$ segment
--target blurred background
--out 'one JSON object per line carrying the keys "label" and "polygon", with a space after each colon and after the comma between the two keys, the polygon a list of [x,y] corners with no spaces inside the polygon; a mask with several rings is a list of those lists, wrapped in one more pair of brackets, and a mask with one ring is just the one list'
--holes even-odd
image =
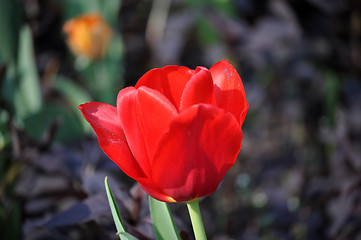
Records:
{"label": "blurred background", "polygon": [[[104,177],[109,175],[109,181],[128,231],[141,239],[154,239],[147,197],[133,180],[124,175],[100,149],[95,136],[77,108],[79,104],[92,101],[101,101],[115,105],[115,98],[121,88],[132,85],[151,68],[174,64],[191,67],[202,66],[210,67],[222,59],[228,59],[237,70],[243,80],[250,108],[243,129],[243,145],[237,161],[227,174],[216,193],[203,199],[200,203],[208,239],[268,239],[361,239],[361,1],[355,0],[117,0],[0,0],[0,239],[117,239],[104,188]],[[184,239],[194,239],[187,210],[184,204],[170,204],[174,217]]]}

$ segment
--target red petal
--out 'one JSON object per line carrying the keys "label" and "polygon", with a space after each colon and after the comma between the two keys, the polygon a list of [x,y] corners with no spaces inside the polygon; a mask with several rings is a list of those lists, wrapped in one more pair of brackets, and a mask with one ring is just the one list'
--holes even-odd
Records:
{"label": "red petal", "polygon": [[213,82],[211,74],[207,68],[202,67],[198,67],[195,71],[196,73],[188,82],[183,92],[180,105],[180,112],[187,108],[193,105],[200,103],[206,103],[216,105],[216,101],[215,99]]}
{"label": "red petal", "polygon": [[125,88],[119,92],[117,101],[118,113],[129,146],[135,158],[147,176],[151,173],[150,162],[158,145],[160,137],[168,128],[169,122],[177,115],[177,111],[169,100],[156,90],[142,86],[137,89],[132,87]]}
{"label": "red petal", "polygon": [[180,66],[165,66],[167,67],[153,69],[148,72],[140,78],[135,87],[138,88],[141,86],[146,86],[153,89],[157,90],[165,96],[179,109],[181,96],[182,96],[183,90],[187,83],[191,78],[194,74],[194,70],[192,70],[186,67]]}
{"label": "red petal", "polygon": [[215,93],[217,101],[217,105],[227,111],[232,113],[240,123],[242,125],[246,116],[249,107],[247,102],[243,85],[242,81],[236,70],[234,68],[227,60],[222,60],[211,67],[210,71],[215,85]]}
{"label": "red petal", "polygon": [[83,104],[79,106],[79,107],[84,117],[90,124],[94,130],[98,138],[99,145],[108,157],[112,160],[121,168],[124,173],[133,178],[141,177],[145,176],[138,164],[135,160],[129,148],[121,125],[119,119],[117,112],[117,108],[108,104],[97,102],[92,102],[90,103]]}
{"label": "red petal", "polygon": [[176,202],[174,199],[167,195],[154,184],[150,179],[146,178],[139,178],[141,179],[136,179],[136,180],[147,194],[152,197],[160,201],[167,202]]}
{"label": "red petal", "polygon": [[231,113],[227,113],[222,109],[206,104],[199,104],[185,110],[176,118],[171,123],[169,132],[165,134],[160,143],[152,165],[153,177],[155,184],[167,194],[177,201],[187,201],[214,193],[217,188],[224,175],[234,163],[241,146],[242,138],[242,133],[238,123]]}

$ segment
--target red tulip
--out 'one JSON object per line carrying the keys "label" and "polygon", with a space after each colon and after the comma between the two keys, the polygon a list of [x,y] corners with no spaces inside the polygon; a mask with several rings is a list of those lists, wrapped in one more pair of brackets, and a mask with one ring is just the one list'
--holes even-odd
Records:
{"label": "red tulip", "polygon": [[215,191],[225,174],[234,163],[241,147],[242,139],[241,127],[248,110],[248,106],[243,85],[241,79],[236,71],[228,61],[222,60],[209,69],[197,67],[194,71],[186,67],[174,66],[168,66],[151,70],[144,75],[138,82],[135,87],[127,87],[119,92],[117,100],[117,108],[108,104],[97,102],[86,103],[79,106],[86,120],[90,123],[98,137],[99,144],[108,157],[112,160],[130,177],[136,180],[151,197],[166,202],[183,202],[209,195]]}

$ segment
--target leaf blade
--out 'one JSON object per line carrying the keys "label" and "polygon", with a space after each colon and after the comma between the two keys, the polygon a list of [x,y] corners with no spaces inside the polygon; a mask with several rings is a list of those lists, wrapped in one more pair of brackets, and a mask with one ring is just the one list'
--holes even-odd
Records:
{"label": "leaf blade", "polygon": [[116,203],[110,188],[106,176],[105,181],[105,186],[108,199],[115,225],[116,225],[117,232],[120,233],[125,232],[125,228],[121,219],[120,215],[119,210]]}
{"label": "leaf blade", "polygon": [[120,215],[119,210],[116,203],[113,195],[110,188],[106,176],[105,181],[105,186],[108,199],[115,225],[116,225],[117,233],[117,234],[121,240],[136,240],[138,239],[125,231],[125,228]]}
{"label": "leaf blade", "polygon": [[17,60],[19,36],[19,32],[22,21],[22,8],[19,1],[7,0],[2,0],[0,3],[0,59],[8,63],[16,64]]}
{"label": "leaf blade", "polygon": [[151,197],[149,197],[149,202],[151,215],[153,222],[154,234],[155,232],[156,239],[161,240],[165,239],[163,240],[174,239],[181,240],[181,238],[179,234],[179,232],[175,224],[167,203],[158,201]]}
{"label": "leaf blade", "polygon": [[41,88],[36,66],[35,58],[34,54],[32,34],[29,25],[25,25],[20,29],[19,40],[18,63],[17,70],[17,74],[18,80],[15,91],[14,96],[14,102],[17,115],[21,120],[39,111],[42,105]]}

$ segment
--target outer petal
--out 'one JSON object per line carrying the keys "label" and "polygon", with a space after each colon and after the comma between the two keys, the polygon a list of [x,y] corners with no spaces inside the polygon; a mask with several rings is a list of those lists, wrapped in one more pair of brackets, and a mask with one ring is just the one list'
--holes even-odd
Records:
{"label": "outer petal", "polygon": [[141,86],[146,86],[153,89],[157,90],[165,96],[175,105],[177,109],[179,109],[181,96],[182,96],[183,90],[187,83],[191,78],[194,74],[194,70],[192,70],[186,67],[180,66],[165,66],[167,67],[153,69],[148,72],[141,78],[140,78],[135,87],[138,88]]}
{"label": "outer petal", "polygon": [[145,192],[152,197],[160,201],[167,202],[176,202],[173,198],[164,193],[161,189],[158,188],[151,179],[147,178],[138,178],[140,179],[136,179],[136,180],[140,185]]}
{"label": "outer petal", "polygon": [[224,175],[234,163],[241,146],[242,138],[242,133],[238,123],[232,114],[226,112],[222,109],[206,104],[199,104],[185,110],[175,119],[171,123],[169,132],[165,134],[161,141],[152,166],[152,174],[154,183],[168,195],[177,201],[187,201],[213,193],[217,188]]}
{"label": "outer petal", "polygon": [[118,95],[117,103],[119,119],[123,127],[126,138],[130,148],[135,158],[147,176],[151,174],[150,162],[158,145],[161,136],[168,128],[169,122],[177,115],[177,111],[170,101],[160,93],[158,91],[143,86],[138,89],[131,87],[121,90]]}
{"label": "outer petal", "polygon": [[210,71],[215,85],[215,93],[217,101],[218,106],[233,114],[239,122],[241,126],[242,125],[246,116],[249,107],[247,102],[243,85],[242,81],[236,70],[234,68],[227,60],[222,60],[211,67]]}
{"label": "outer petal", "polygon": [[97,102],[92,102],[90,103],[83,104],[79,106],[79,107],[84,117],[90,124],[94,130],[98,138],[99,145],[109,158],[115,162],[123,171],[124,173],[133,178],[145,177],[145,175],[138,164],[135,160],[128,146],[127,141],[117,114],[117,108],[112,106],[108,104]]}
{"label": "outer petal", "polygon": [[183,92],[180,105],[180,112],[187,108],[193,105],[200,103],[206,103],[216,105],[216,101],[215,97],[214,92],[213,82],[211,74],[207,68],[202,67],[198,67],[195,71],[196,73],[188,82]]}

